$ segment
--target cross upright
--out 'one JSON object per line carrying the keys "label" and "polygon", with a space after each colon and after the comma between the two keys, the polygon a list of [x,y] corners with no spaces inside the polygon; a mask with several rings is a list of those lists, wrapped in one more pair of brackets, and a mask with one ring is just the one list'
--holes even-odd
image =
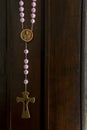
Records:
{"label": "cross upright", "polygon": [[22,96],[24,97],[17,97],[16,99],[17,103],[22,102],[23,104],[23,109],[22,113],[21,118],[26,119],[30,118],[30,114],[28,106],[29,102],[34,103],[35,103],[35,97],[31,97],[33,98],[29,97],[29,93],[30,94],[28,91],[24,91],[23,93],[22,91]]}

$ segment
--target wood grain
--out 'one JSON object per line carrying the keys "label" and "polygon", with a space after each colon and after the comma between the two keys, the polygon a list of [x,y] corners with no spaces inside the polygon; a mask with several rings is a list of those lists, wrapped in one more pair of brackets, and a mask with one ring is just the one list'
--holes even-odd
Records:
{"label": "wood grain", "polygon": [[0,130],[5,130],[6,128],[6,117],[7,113],[6,112],[7,108],[6,103],[7,105],[6,100],[6,86],[7,88],[6,83],[6,45],[7,47],[6,42],[6,2],[5,0],[1,0],[0,3]]}
{"label": "wood grain", "polygon": [[48,9],[46,9],[46,12],[48,11],[48,14],[46,13],[46,23],[48,23],[44,26],[48,27],[44,30],[48,31],[45,33],[49,35],[48,36],[46,44],[48,44],[48,61],[47,65],[48,69],[48,128],[46,129],[53,130],[80,130],[81,128],[80,115],[81,117],[80,104],[80,76],[80,66],[81,58],[80,60],[81,54],[80,48],[81,46],[81,0],[59,0],[54,2],[53,0],[48,0]]}

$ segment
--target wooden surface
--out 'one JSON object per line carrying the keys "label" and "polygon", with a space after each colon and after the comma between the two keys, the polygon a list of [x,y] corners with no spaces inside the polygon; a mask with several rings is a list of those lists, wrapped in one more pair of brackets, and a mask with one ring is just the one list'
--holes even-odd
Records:
{"label": "wooden surface", "polygon": [[80,60],[81,54],[80,48],[81,46],[81,8],[82,10],[81,3],[82,5],[81,0],[59,0],[54,2],[53,0],[48,0],[48,8],[46,11],[46,13],[48,9],[48,25],[48,30],[46,29],[48,36],[48,63],[48,113],[48,118],[49,122],[48,127],[49,130],[81,130],[81,122],[80,116],[81,118],[80,103],[80,68],[81,58]]}
{"label": "wooden surface", "polygon": [[6,128],[6,108],[7,110],[6,106],[7,102],[6,101],[6,86],[7,88],[6,83],[6,45],[7,47],[6,42],[6,2],[7,1],[3,0],[0,2],[0,130],[5,130]]}
{"label": "wooden surface", "polygon": [[[54,0],[56,1],[50,0],[43,1],[37,0],[37,16],[35,25],[34,30],[34,39],[31,44],[28,45],[30,52],[29,56],[30,62],[30,77],[29,75],[30,82],[30,86],[28,89],[30,92],[30,96],[36,96],[36,104],[30,104],[29,107],[31,115],[31,119],[27,120],[21,119],[22,105],[21,103],[17,104],[16,101],[16,96],[21,96],[21,93],[24,89],[23,82],[24,78],[23,71],[23,62],[24,56],[23,51],[24,47],[24,43],[20,40],[19,35],[21,30],[21,26],[19,20],[19,12],[18,8],[19,8],[17,0],[7,0],[7,7],[3,6],[6,5],[2,0],[0,7],[0,12],[1,16],[0,25],[1,26],[0,33],[3,35],[0,35],[0,95],[0,130],[23,130],[27,129],[34,130],[81,130],[81,122],[80,115],[81,117],[80,104],[80,68],[81,58],[80,60],[81,54],[81,15],[81,0]],[[30,13],[26,13],[26,23],[25,27],[29,26]],[[30,5],[30,1],[26,0],[25,1],[26,12],[29,11]]]}

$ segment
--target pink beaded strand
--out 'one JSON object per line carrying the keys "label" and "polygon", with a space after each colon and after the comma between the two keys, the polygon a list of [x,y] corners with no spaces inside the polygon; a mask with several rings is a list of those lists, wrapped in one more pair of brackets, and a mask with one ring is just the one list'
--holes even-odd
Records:
{"label": "pink beaded strand", "polygon": [[19,7],[20,5],[19,9],[20,13],[19,12],[20,18],[20,20],[22,27],[23,30],[23,24],[25,21],[24,14],[25,16],[24,11],[24,9],[23,4],[24,6],[24,1],[22,0],[19,1]]}
{"label": "pink beaded strand", "polygon": [[32,5],[31,14],[31,20],[30,20],[32,28],[31,26],[32,31],[33,29],[33,24],[35,23],[36,13],[35,15],[36,11],[36,0],[32,0],[31,7]]}
{"label": "pink beaded strand", "polygon": [[[28,73],[29,75],[29,69],[28,71],[29,65],[28,66],[29,61],[27,56],[29,52],[29,50],[27,48],[27,43],[25,43],[24,56],[25,54],[24,65],[24,70],[25,80],[24,78],[25,91],[27,90],[27,86],[29,82],[27,78]],[[36,1],[38,0],[32,0],[31,5],[32,6],[31,10],[31,14],[30,15],[31,17],[30,21],[31,25],[31,29],[33,32],[33,24],[35,23],[36,13]],[[19,13],[21,25],[22,25],[22,30],[24,27],[23,22],[24,24],[25,20],[24,15],[25,17],[24,10],[24,1],[23,0],[19,0],[19,7],[20,5],[19,10],[20,13]]]}

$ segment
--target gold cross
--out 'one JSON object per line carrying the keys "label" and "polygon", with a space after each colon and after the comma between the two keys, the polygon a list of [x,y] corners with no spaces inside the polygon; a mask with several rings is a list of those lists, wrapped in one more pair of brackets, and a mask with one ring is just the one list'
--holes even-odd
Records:
{"label": "gold cross", "polygon": [[24,91],[23,93],[22,91],[22,96],[24,97],[17,97],[16,99],[17,103],[22,102],[23,104],[23,109],[22,113],[21,118],[26,119],[30,118],[30,114],[28,106],[29,102],[34,103],[35,103],[35,97],[29,98],[31,97],[28,97],[30,93],[28,91]]}

